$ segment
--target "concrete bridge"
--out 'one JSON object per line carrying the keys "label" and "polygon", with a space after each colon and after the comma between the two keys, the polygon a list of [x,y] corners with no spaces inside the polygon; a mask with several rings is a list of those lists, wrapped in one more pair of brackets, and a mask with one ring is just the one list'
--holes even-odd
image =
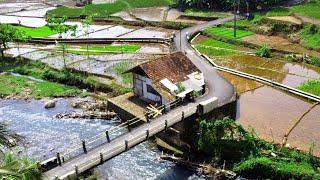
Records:
{"label": "concrete bridge", "polygon": [[49,170],[44,173],[44,179],[74,179],[81,173],[94,167],[126,151],[130,148],[146,140],[150,137],[165,130],[175,124],[191,116],[199,113],[199,104],[205,102],[214,102],[210,100],[216,99],[215,106],[210,105],[211,109],[205,111],[214,110],[211,108],[220,107],[236,100],[236,94],[233,86],[227,81],[218,75],[217,70],[194,51],[188,41],[190,36],[207,27],[217,25],[232,20],[234,17],[229,17],[217,20],[193,27],[182,30],[181,32],[175,35],[174,42],[177,49],[183,51],[190,59],[204,74],[207,89],[206,94],[195,102],[190,103],[180,106],[161,116],[147,123],[141,125],[135,129],[114,139],[109,142],[107,137],[106,142],[99,146],[86,152],[85,147],[83,153],[76,157],[65,162],[60,162],[61,165]]}

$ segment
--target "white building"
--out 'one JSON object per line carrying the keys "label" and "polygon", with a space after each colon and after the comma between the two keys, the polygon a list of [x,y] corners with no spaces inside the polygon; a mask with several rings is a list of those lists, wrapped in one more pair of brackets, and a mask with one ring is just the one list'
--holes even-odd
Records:
{"label": "white building", "polygon": [[177,98],[186,98],[191,97],[192,93],[195,92],[200,95],[204,93],[205,86],[203,74],[182,52],[176,52],[158,59],[147,62],[139,65],[135,67],[128,71],[133,73],[133,86],[135,95],[139,97],[147,102],[151,102],[160,105],[165,104],[174,100]]}

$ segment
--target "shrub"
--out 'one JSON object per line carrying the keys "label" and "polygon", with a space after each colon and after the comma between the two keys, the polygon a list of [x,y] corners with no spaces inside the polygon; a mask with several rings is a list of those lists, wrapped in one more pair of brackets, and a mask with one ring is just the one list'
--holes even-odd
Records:
{"label": "shrub", "polygon": [[320,58],[314,57],[313,56],[310,60],[310,64],[320,67]]}
{"label": "shrub", "polygon": [[270,58],[271,56],[271,49],[266,45],[263,46],[259,49],[256,51],[256,55],[261,57]]}

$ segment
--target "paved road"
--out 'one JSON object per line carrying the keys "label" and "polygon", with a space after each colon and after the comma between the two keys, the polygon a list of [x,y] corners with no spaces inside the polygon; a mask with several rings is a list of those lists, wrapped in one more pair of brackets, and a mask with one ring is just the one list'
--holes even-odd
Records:
{"label": "paved road", "polygon": [[198,102],[214,97],[218,97],[220,105],[226,104],[236,99],[234,87],[227,81],[218,75],[217,71],[208,63],[202,58],[197,55],[190,45],[187,39],[187,36],[209,26],[217,25],[232,19],[232,17],[227,18],[210,22],[190,28],[185,29],[181,31],[181,49],[180,48],[180,34],[177,34],[174,40],[178,50],[183,50],[192,61],[204,74],[205,80],[208,90],[205,96],[204,96],[195,103],[190,103],[184,106],[179,107],[173,110],[169,113],[158,118],[149,123],[144,124],[133,130],[123,135],[116,138],[109,143],[104,144],[90,151],[86,154],[83,154],[65,163],[61,166],[44,173],[45,179],[54,179],[56,176],[62,179],[67,177],[67,175],[74,175],[76,164],[79,168],[79,172],[83,172],[83,170],[89,169],[99,164],[100,160],[100,153],[104,155],[104,160],[111,158],[125,151],[125,140],[127,140],[130,148],[131,147],[138,144],[146,140],[146,131],[150,130],[150,136],[154,135],[164,130],[166,119],[169,127],[182,120],[182,112],[184,112],[184,117],[188,117],[195,113],[196,113]]}
{"label": "paved road", "polygon": [[[208,94],[204,96],[201,100],[207,99],[213,97],[218,97],[219,103],[221,105],[229,103],[231,101],[235,100],[235,90],[232,84],[231,84],[226,80],[220,76],[214,68],[195,52],[188,41],[187,37],[208,27],[217,25],[222,24],[233,19],[233,17],[228,17],[226,18],[220,19],[199,25],[184,29],[181,31],[181,35],[180,37],[180,32],[176,34],[175,39],[174,37],[174,42],[178,50],[184,51],[189,58],[204,74],[205,80],[206,85],[208,89]],[[180,44],[181,41],[181,45]]]}

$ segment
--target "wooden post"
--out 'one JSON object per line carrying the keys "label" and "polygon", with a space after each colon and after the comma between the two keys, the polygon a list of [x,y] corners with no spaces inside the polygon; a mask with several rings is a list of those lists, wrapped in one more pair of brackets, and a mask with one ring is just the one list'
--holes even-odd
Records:
{"label": "wooden post", "polygon": [[66,162],[65,161],[64,156],[62,156],[62,163]]}
{"label": "wooden post", "polygon": [[146,119],[149,124],[150,120],[148,114],[148,112],[145,116]]}
{"label": "wooden post", "polygon": [[100,153],[100,163],[103,164],[103,153]]}
{"label": "wooden post", "polygon": [[109,144],[110,142],[109,132],[108,131],[104,132],[106,133],[106,137]]}
{"label": "wooden post", "polygon": [[165,131],[167,131],[168,127],[168,122],[169,121],[165,120]]}
{"label": "wooden post", "polygon": [[58,151],[57,156],[57,161],[59,166],[61,166],[62,163],[61,162],[60,153]]}
{"label": "wooden post", "polygon": [[146,140],[150,139],[149,138],[149,130],[146,130]]}
{"label": "wooden post", "polygon": [[129,141],[125,140],[125,149],[127,152],[128,148],[128,142]]}
{"label": "wooden post", "polygon": [[86,145],[84,140],[83,139],[82,144],[84,153],[87,153]]}
{"label": "wooden post", "polygon": [[77,178],[78,178],[79,172],[78,166],[76,164],[75,167],[75,173]]}
{"label": "wooden post", "polygon": [[184,119],[184,111],[182,111],[182,116],[181,121],[185,120]]}

